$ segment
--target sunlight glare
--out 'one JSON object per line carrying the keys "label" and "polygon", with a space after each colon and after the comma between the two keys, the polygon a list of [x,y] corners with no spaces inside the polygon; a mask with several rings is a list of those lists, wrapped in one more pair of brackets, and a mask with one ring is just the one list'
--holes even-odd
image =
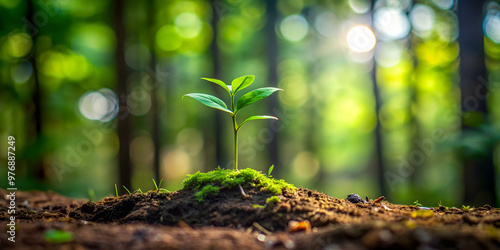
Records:
{"label": "sunlight glare", "polygon": [[376,43],[376,38],[374,34],[371,29],[367,27],[362,25],[358,25],[350,29],[347,34],[346,40],[349,48],[356,52],[367,52],[371,50],[375,47]]}

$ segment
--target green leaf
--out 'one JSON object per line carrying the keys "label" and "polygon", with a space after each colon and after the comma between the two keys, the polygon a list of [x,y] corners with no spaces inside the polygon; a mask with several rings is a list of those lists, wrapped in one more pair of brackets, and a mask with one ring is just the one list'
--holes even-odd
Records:
{"label": "green leaf", "polygon": [[155,186],[156,190],[158,190],[158,187],[155,180],[153,179],[152,179]]}
{"label": "green leaf", "polygon": [[203,104],[209,107],[223,111],[228,113],[232,115],[233,113],[232,111],[228,109],[226,104],[220,99],[214,96],[208,94],[198,93],[190,93],[183,96],[186,96],[191,97]]}
{"label": "green leaf", "polygon": [[267,97],[273,93],[282,90],[282,89],[271,87],[264,87],[266,88],[261,88],[253,90],[249,92],[244,95],[238,100],[237,105],[236,111],[237,111],[255,102]]}
{"label": "green leaf", "polygon": [[264,116],[252,116],[248,118],[239,125],[237,129],[241,128],[243,125],[244,124],[249,121],[254,120],[258,120],[271,119],[278,120],[278,118],[273,116],[266,116],[262,115]]}
{"label": "green leaf", "polygon": [[269,169],[268,172],[268,177],[272,177],[271,173],[272,173],[274,166],[273,164]]}
{"label": "green leaf", "polygon": [[216,84],[220,86],[224,89],[229,93],[230,96],[231,94],[231,92],[227,85],[227,84],[222,81],[217,79],[207,78],[200,78],[204,80],[209,81]]}
{"label": "green leaf", "polygon": [[233,95],[237,93],[239,91],[251,85],[253,82],[255,78],[256,77],[252,75],[249,75],[245,76],[239,77],[233,80],[231,86],[232,86],[233,94]]}

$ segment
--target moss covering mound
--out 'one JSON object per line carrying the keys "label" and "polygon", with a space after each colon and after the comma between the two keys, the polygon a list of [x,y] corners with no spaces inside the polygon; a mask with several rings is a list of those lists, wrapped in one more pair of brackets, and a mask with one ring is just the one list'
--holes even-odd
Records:
{"label": "moss covering mound", "polygon": [[[190,189],[201,190],[196,193],[197,198],[200,202],[210,194],[214,195],[218,195],[218,189],[223,187],[231,189],[241,185],[247,184],[253,187],[260,187],[261,191],[274,193],[275,194],[280,194],[285,190],[296,190],[297,188],[291,184],[287,183],[283,179],[278,180],[273,178],[268,177],[259,171],[249,168],[238,170],[217,168],[218,169],[205,173],[196,172],[195,174],[189,175],[182,182],[184,189]],[[217,191],[214,191],[215,187],[217,187]]]}

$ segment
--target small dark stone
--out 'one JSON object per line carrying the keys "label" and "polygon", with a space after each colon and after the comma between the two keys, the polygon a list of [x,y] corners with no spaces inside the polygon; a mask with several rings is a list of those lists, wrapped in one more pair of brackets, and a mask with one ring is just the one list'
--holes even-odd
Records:
{"label": "small dark stone", "polygon": [[360,202],[364,203],[365,202],[359,195],[352,193],[354,194],[350,194],[347,196],[347,200],[353,203],[360,203]]}

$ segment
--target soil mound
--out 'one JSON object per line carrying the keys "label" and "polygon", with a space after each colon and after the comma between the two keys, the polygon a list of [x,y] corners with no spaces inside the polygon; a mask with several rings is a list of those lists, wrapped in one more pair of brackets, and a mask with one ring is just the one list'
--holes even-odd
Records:
{"label": "soil mound", "polygon": [[256,222],[270,232],[288,230],[290,221],[309,221],[312,227],[324,227],[330,225],[356,223],[367,223],[376,221],[395,222],[401,222],[410,228],[417,226],[453,225],[463,227],[480,224],[484,226],[488,225],[496,228],[500,227],[500,210],[489,206],[472,209],[466,212],[460,209],[443,207],[433,208],[421,208],[413,206],[397,205],[382,201],[375,201],[353,203],[344,199],[335,198],[313,190],[301,188],[295,191],[285,190],[281,195],[277,195],[281,202],[266,204],[266,200],[275,194],[260,191],[256,188],[245,187],[248,196],[244,197],[237,188],[229,189],[221,188],[219,195],[206,197],[203,202],[198,202],[195,196],[196,190],[181,190],[176,192],[164,193],[151,191],[145,194],[135,193],[115,198],[110,198],[97,202],[88,202],[70,213],[70,217],[95,222],[108,223],[112,222],[123,223],[146,222],[150,224],[161,224],[171,226],[179,225],[180,221],[192,227],[215,226],[238,228],[249,228]]}
{"label": "soil mound", "polygon": [[[500,209],[486,205],[478,208],[461,209],[444,207],[428,208],[392,204],[379,199],[366,201],[355,198],[356,203],[343,199],[335,198],[309,189],[285,190],[274,199],[275,193],[263,192],[260,188],[243,185],[248,196],[243,196],[238,187],[232,188],[221,187],[218,193],[207,195],[202,202],[198,202],[197,189],[190,189],[167,193],[152,191],[144,194],[136,193],[106,199],[96,202],[89,202],[68,198],[49,192],[17,192],[16,231],[16,242],[11,242],[0,236],[0,249],[156,249],[161,248],[182,249],[188,248],[201,249],[266,249],[270,248],[285,249],[480,249],[500,249]],[[5,222],[9,221],[7,192],[0,189],[0,221]],[[64,238],[50,236],[51,232],[60,232]]]}

